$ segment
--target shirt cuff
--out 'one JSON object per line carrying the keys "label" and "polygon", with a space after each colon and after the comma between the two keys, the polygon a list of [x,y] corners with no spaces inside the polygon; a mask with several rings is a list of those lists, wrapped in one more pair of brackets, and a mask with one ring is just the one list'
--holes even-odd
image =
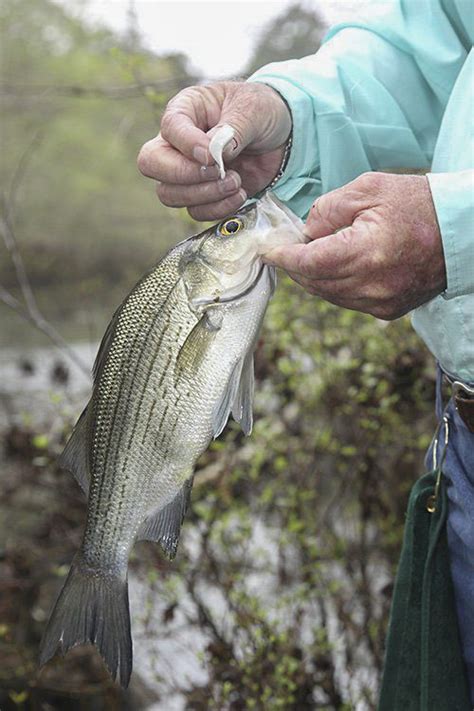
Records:
{"label": "shirt cuff", "polygon": [[474,293],[474,170],[467,170],[458,172],[444,173],[431,173],[427,175],[429,182],[442,239],[445,259],[447,278],[447,287],[442,296],[447,299]]}
{"label": "shirt cuff", "polygon": [[321,185],[319,165],[317,133],[313,100],[305,91],[294,82],[272,74],[272,65],[270,64],[250,77],[248,81],[263,83],[271,87],[281,95],[289,107],[292,118],[292,145],[288,161],[281,177],[272,189],[280,200],[288,204],[295,213],[302,217],[307,215],[315,198],[321,194]]}

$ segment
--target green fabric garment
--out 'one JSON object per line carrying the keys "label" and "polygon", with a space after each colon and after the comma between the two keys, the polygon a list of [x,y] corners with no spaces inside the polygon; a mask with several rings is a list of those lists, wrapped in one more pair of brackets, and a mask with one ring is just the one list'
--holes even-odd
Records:
{"label": "green fabric garment", "polygon": [[430,472],[417,481],[410,494],[402,551],[394,590],[381,695],[378,711],[471,711],[467,681],[461,651],[449,562],[446,529],[447,508],[446,481],[441,476],[435,512],[431,513],[427,510],[428,499],[435,492],[436,472]]}

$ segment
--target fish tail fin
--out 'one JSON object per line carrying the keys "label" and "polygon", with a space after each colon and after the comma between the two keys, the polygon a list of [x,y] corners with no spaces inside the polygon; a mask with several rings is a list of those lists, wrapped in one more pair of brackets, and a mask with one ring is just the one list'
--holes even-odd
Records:
{"label": "fish tail fin", "polygon": [[53,609],[41,643],[40,666],[44,666],[59,650],[63,655],[73,646],[87,643],[94,644],[98,649],[113,678],[118,680],[125,689],[128,685],[132,668],[132,647],[128,593],[128,585],[126,577],[94,569],[84,563],[80,552],[74,558],[69,574]]}

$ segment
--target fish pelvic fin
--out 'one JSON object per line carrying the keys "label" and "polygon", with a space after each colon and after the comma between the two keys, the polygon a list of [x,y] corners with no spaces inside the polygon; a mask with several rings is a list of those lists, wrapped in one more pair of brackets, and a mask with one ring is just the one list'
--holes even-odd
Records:
{"label": "fish pelvic fin", "polygon": [[220,435],[226,426],[231,411],[234,418],[239,423],[245,435],[249,435],[252,431],[253,419],[254,375],[253,347],[243,358],[236,363],[221,397],[216,404],[212,423],[214,440]]}
{"label": "fish pelvic fin", "polygon": [[40,666],[46,664],[58,651],[63,655],[72,647],[82,644],[92,644],[97,647],[112,677],[119,682],[125,689],[128,685],[132,669],[132,641],[131,636],[127,578],[91,568],[84,563],[80,552],[74,559],[69,573],[51,614],[41,643],[40,656]]}
{"label": "fish pelvic fin", "polygon": [[176,555],[182,525],[190,500],[193,481],[192,475],[184,484],[173,500],[157,512],[146,517],[139,530],[137,536],[137,540],[147,540],[158,542],[168,558],[173,559]]}
{"label": "fish pelvic fin", "polygon": [[253,425],[254,376],[254,360],[253,351],[249,351],[243,362],[238,388],[232,404],[232,415],[235,421],[239,423],[245,435],[250,435]]}
{"label": "fish pelvic fin", "polygon": [[74,428],[72,433],[58,461],[60,467],[71,472],[87,497],[89,491],[90,477],[88,461],[88,426],[89,420],[87,406],[82,413]]}

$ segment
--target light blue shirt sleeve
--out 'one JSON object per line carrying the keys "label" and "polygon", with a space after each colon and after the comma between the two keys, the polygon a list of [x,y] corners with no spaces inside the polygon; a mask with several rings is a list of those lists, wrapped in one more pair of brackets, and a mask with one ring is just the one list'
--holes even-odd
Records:
{"label": "light blue shirt sleeve", "polygon": [[450,173],[430,173],[428,178],[439,225],[442,236],[447,275],[447,289],[442,295],[447,299],[474,293],[474,169]]}
{"label": "light blue shirt sleeve", "polygon": [[[332,28],[318,52],[303,59],[271,64],[257,71],[249,80],[264,82],[278,91],[287,102],[293,118],[293,143],[288,164],[275,189],[276,195],[304,218],[316,196],[345,184],[365,171],[400,168],[429,168],[444,112],[454,85],[472,45],[472,33],[466,32],[464,19],[473,12],[471,0],[394,0],[374,5],[374,18],[363,23],[346,23]],[[472,271],[462,260],[472,248],[473,235],[464,229],[472,217],[473,200],[466,177],[452,178],[448,190],[443,189],[443,181],[449,184],[449,178],[431,177],[430,182],[443,240],[448,274],[446,298],[474,291]],[[464,200],[470,205],[471,218],[467,215]]]}

